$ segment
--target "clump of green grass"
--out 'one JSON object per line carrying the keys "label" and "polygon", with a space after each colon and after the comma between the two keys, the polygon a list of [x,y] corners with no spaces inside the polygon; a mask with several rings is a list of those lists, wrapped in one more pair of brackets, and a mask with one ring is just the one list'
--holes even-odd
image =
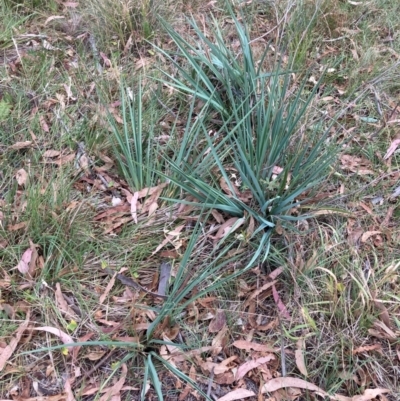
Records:
{"label": "clump of green grass", "polygon": [[[290,68],[285,68],[278,60],[273,71],[261,71],[262,60],[267,56],[267,49],[260,61],[253,58],[248,31],[232,14],[240,44],[240,54],[236,54],[224,40],[224,35],[216,20],[212,21],[214,42],[204,35],[196,23],[192,22],[193,29],[197,36],[196,44],[191,44],[166,25],[166,29],[178,48],[181,60],[175,61],[176,57],[160,50],[179,71],[178,75],[172,76],[165,71],[168,84],[204,102],[205,107],[199,120],[188,126],[183,137],[181,148],[176,159],[170,159],[170,165],[175,174],[169,177],[173,182],[200,202],[194,204],[218,209],[228,214],[240,217],[249,216],[259,224],[254,235],[260,234],[261,238],[254,261],[262,254],[266,257],[271,230],[278,222],[284,224],[307,217],[293,211],[306,201],[312,198],[313,189],[329,175],[329,168],[335,157],[337,148],[329,138],[331,123],[309,114],[310,106],[316,98],[317,86],[310,90],[305,80],[293,89]],[[216,112],[222,122],[214,137],[209,136],[206,116],[209,110]],[[186,149],[193,149],[192,140],[201,141],[206,144],[194,160],[189,156],[182,157]],[[241,184],[240,188],[235,187],[227,169],[228,165],[234,169]],[[239,192],[249,191],[253,201],[249,203],[241,201]],[[222,180],[227,184],[229,195],[218,183]]]}
{"label": "clump of green grass", "polygon": [[[139,336],[140,341],[126,343],[103,338],[98,341],[90,341],[83,343],[71,344],[67,347],[80,345],[124,348],[128,348],[128,351],[115,369],[114,373],[122,363],[134,362],[136,366],[140,365],[143,369],[143,384],[150,380],[157,396],[160,400],[164,400],[164,392],[160,375],[162,371],[161,367],[169,371],[184,382],[190,384],[206,399],[210,399],[193,380],[171,363],[160,356],[158,350],[160,346],[172,344],[163,337],[163,331],[180,324],[185,319],[182,313],[187,307],[198,299],[212,293],[219,287],[240,274],[240,269],[229,275],[227,271],[232,263],[239,263],[238,256],[226,257],[230,247],[217,254],[211,250],[206,258],[204,250],[199,244],[199,239],[202,234],[201,225],[197,224],[190,236],[186,249],[176,269],[165,301],[154,305],[144,305],[140,307],[151,310],[155,316],[144,335]],[[189,344],[172,343],[184,353],[190,350]],[[56,308],[50,302],[42,306],[49,309],[49,315],[57,314]],[[55,346],[34,350],[37,352],[60,349],[66,346]],[[142,385],[141,400],[145,399],[145,385]],[[65,326],[69,323],[59,316],[57,320],[63,321]],[[198,347],[198,341],[191,346]],[[68,284],[64,284],[64,290],[68,288]],[[200,253],[203,260],[199,263]]]}
{"label": "clump of green grass", "polygon": [[136,46],[140,43],[152,39],[157,28],[157,22],[156,15],[169,6],[163,2],[150,0],[131,1],[133,0],[120,0],[116,1],[110,0],[90,0],[84,4],[85,9],[84,13],[90,15],[93,19],[90,25],[101,45],[110,39],[115,48],[122,50],[127,46]]}
{"label": "clump of green grass", "polygon": [[0,5],[0,15],[1,19],[0,26],[0,49],[3,51],[12,48],[14,45],[13,39],[16,33],[24,24],[28,19],[29,21],[30,16],[21,15],[15,12],[12,7],[11,4],[7,4],[7,2],[2,2]]}
{"label": "clump of green grass", "polygon": [[[159,146],[155,138],[155,121],[156,116],[151,112],[152,104],[143,105],[143,99],[142,84],[139,80],[138,92],[134,94],[131,88],[122,88],[121,92],[122,114],[123,123],[122,128],[118,123],[111,115],[109,116],[114,136],[116,141],[112,141],[114,148],[114,152],[117,157],[121,171],[133,191],[137,191],[157,185],[157,177],[156,172],[162,165],[159,155],[160,153]],[[148,117],[150,123],[147,127],[143,124],[144,120],[144,115]],[[144,108],[151,113],[143,114]]]}
{"label": "clump of green grass", "polygon": [[52,10],[56,10],[57,6],[57,1],[41,0],[4,0],[4,4],[9,7],[12,7],[19,11],[27,11],[25,10],[33,11],[37,11]]}

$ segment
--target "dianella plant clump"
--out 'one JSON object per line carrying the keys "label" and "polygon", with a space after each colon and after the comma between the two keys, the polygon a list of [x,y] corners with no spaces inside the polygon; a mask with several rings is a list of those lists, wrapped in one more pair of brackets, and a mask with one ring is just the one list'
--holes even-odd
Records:
{"label": "dianella plant clump", "polygon": [[[307,81],[308,76],[292,70],[291,64],[271,55],[269,46],[256,60],[253,53],[251,41],[243,18],[240,23],[232,11],[231,17],[235,27],[236,47],[228,43],[216,20],[212,20],[213,33],[207,36],[195,21],[191,21],[193,31],[196,36],[189,41],[164,24],[178,51],[178,57],[158,49],[175,67],[178,73],[172,75],[164,70],[163,82],[201,102],[204,106],[197,119],[187,126],[182,138],[180,152],[168,160],[173,174],[168,178],[195,199],[193,203],[200,207],[214,208],[230,215],[237,216],[255,225],[251,236],[255,251],[247,266],[267,257],[270,235],[277,224],[290,227],[292,222],[311,216],[302,206],[311,200],[318,184],[326,178],[338,148],[330,134],[334,122],[333,118],[326,119],[313,110],[313,103],[317,95],[318,81],[312,85]],[[210,132],[210,114],[218,121]],[[194,143],[204,145],[194,147]],[[192,148],[196,156],[189,152]]]}

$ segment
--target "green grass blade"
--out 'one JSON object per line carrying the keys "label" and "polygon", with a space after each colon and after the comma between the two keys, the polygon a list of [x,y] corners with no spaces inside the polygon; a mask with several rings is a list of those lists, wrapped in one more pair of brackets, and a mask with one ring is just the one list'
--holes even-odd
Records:
{"label": "green grass blade", "polygon": [[147,360],[147,364],[149,373],[149,376],[154,388],[156,394],[158,398],[158,400],[163,401],[163,396],[162,392],[161,383],[157,373],[157,371],[153,363],[152,358],[153,353],[149,353]]}
{"label": "green grass blade", "polygon": [[208,401],[212,401],[212,399],[205,394],[197,384],[197,383],[186,375],[181,371],[167,361],[162,358],[153,352],[152,353],[152,354],[154,358],[159,360],[167,369],[177,377],[179,378],[188,384],[201,395],[204,399]]}

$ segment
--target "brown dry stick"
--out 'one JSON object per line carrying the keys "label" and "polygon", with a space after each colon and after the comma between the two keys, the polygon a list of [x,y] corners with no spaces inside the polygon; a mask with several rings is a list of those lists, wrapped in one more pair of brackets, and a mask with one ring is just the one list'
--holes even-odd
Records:
{"label": "brown dry stick", "polygon": [[106,273],[112,276],[116,273],[116,278],[123,284],[127,286],[146,293],[154,297],[162,298],[167,300],[168,296],[158,294],[150,291],[146,289],[136,282],[128,277],[127,277],[122,274],[118,273],[113,270],[109,268],[104,268],[106,269],[103,269]]}

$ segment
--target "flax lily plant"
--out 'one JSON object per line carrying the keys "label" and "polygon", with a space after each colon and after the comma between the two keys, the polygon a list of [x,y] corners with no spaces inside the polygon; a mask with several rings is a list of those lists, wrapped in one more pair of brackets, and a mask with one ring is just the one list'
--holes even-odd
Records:
{"label": "flax lily plant", "polygon": [[[302,204],[311,200],[320,182],[326,178],[339,148],[329,136],[335,119],[326,120],[314,110],[314,101],[317,97],[318,84],[311,86],[306,77],[301,80],[282,62],[276,61],[272,70],[265,73],[262,68],[268,55],[268,46],[260,60],[255,60],[248,31],[232,12],[237,38],[240,43],[240,51],[234,51],[226,41],[217,21],[211,20],[212,34],[206,36],[196,22],[190,21],[197,38],[185,39],[164,22],[165,28],[177,47],[177,56],[158,49],[175,67],[179,73],[172,75],[163,70],[162,82],[191,97],[194,103],[199,99],[205,105],[196,119],[189,117],[193,124],[187,124],[178,155],[168,161],[174,174],[169,177],[174,183],[197,200],[190,203],[217,209],[231,215],[255,219],[258,224],[253,234],[256,250],[249,267],[260,258],[267,258],[271,231],[279,221],[282,225],[292,226],[289,222],[310,217],[299,210]],[[207,118],[212,113],[221,123],[213,126],[213,135],[210,135],[210,122]],[[244,201],[243,192],[250,193],[250,200]],[[221,188],[221,179],[228,188]],[[194,143],[205,144],[202,148]],[[196,154],[190,151],[196,147]]]}

